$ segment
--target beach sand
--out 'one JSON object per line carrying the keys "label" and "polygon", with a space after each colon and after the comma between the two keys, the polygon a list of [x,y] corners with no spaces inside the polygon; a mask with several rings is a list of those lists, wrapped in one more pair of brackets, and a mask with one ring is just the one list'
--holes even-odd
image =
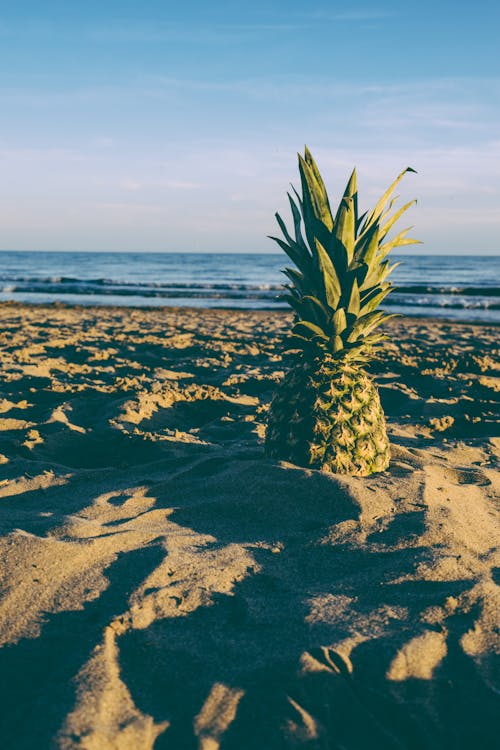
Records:
{"label": "beach sand", "polygon": [[96,750],[251,750],[282,748],[493,748],[496,740],[495,655],[499,653],[498,523],[493,500],[499,495],[498,328],[401,317],[386,327],[393,339],[374,368],[388,420],[393,457],[389,471],[366,479],[342,477],[267,459],[262,452],[266,410],[273,388],[288,364],[280,352],[290,316],[273,312],[4,305],[0,306],[2,381],[0,387],[0,643],[0,746],[5,750],[57,748]]}

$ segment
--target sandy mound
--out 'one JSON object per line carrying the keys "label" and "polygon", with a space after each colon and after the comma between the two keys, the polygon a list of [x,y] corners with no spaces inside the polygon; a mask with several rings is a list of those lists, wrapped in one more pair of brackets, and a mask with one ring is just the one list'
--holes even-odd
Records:
{"label": "sandy mound", "polygon": [[332,748],[493,748],[495,740],[495,655],[500,650],[497,621],[500,608],[494,498],[500,496],[496,328],[405,319],[392,324],[386,358],[375,367],[391,435],[393,458],[389,471],[369,479],[343,478],[264,459],[262,447],[266,409],[275,383],[288,365],[279,348],[288,317],[274,313],[4,306],[0,307],[2,364],[0,392],[0,589],[1,746],[12,750],[34,748],[105,750]]}

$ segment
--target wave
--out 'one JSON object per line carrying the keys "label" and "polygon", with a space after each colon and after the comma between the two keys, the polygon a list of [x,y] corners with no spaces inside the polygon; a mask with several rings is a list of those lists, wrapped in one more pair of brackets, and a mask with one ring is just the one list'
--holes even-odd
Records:
{"label": "wave", "polygon": [[[130,299],[132,305],[135,300],[165,300],[166,305],[181,300],[182,304],[197,301],[253,303],[259,302],[268,306],[288,306],[282,298],[282,286],[270,286],[206,284],[202,285],[178,284],[165,286],[139,283],[123,285],[114,284],[100,285],[93,282],[76,282],[65,280],[64,282],[20,283],[0,284],[0,292],[2,296],[11,295],[50,296],[54,298],[65,298],[69,301],[74,297],[90,297],[109,298],[110,304],[113,298]],[[451,310],[481,309],[493,311],[500,310],[500,304],[489,294],[473,295],[461,295],[448,292],[446,294],[440,293],[415,294],[398,289],[384,301],[383,307],[445,308]]]}
{"label": "wave", "polygon": [[143,295],[146,291],[154,294],[172,292],[228,292],[279,292],[283,288],[281,284],[264,283],[254,284],[231,282],[208,283],[180,282],[142,282],[124,281],[104,278],[90,279],[82,279],[71,277],[41,277],[5,276],[0,274],[0,289],[7,290],[32,292],[61,290],[59,291],[70,293],[78,287],[79,293],[108,293],[115,294],[126,293]]}
{"label": "wave", "polygon": [[394,290],[399,294],[418,294],[447,295],[477,296],[500,297],[500,287],[492,286],[456,286],[452,285],[448,286],[444,285],[440,286],[424,285],[397,285]]}
{"label": "wave", "polygon": [[384,307],[390,307],[394,306],[401,307],[414,307],[435,308],[454,310],[474,310],[472,309],[495,311],[500,310],[500,303],[491,302],[488,298],[464,298],[452,299],[441,296],[433,298],[412,297],[411,295],[399,297],[398,295],[393,295],[385,299],[381,306]]}
{"label": "wave", "polygon": [[234,285],[210,284],[200,285],[178,284],[167,285],[157,284],[112,284],[100,285],[93,282],[71,282],[66,279],[63,283],[45,282],[13,282],[0,284],[0,292],[14,294],[18,293],[64,295],[86,295],[163,298],[167,299],[186,298],[229,299],[233,298],[244,299],[275,298],[282,287],[270,285]]}
{"label": "wave", "polygon": [[[229,281],[221,282],[187,282],[135,281],[104,278],[85,279],[71,276],[29,276],[7,275],[0,273],[0,285],[19,291],[27,291],[48,290],[56,287],[62,291],[69,291],[76,286],[84,294],[86,289],[90,295],[97,286],[100,294],[109,287],[111,293],[115,294],[119,290],[124,290],[133,294],[136,289],[141,295],[145,291],[175,292],[179,290],[200,292],[211,291],[259,292],[274,291],[278,292],[283,289],[283,284],[273,283],[245,283]],[[394,287],[394,292],[399,294],[454,295],[467,296],[500,297],[500,287],[485,285],[479,286],[435,285],[426,285],[422,284],[410,285],[401,284]]]}

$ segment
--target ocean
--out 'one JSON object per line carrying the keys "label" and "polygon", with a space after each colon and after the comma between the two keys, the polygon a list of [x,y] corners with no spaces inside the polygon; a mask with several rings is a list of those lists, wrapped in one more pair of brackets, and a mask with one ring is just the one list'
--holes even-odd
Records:
{"label": "ocean", "polygon": [[[279,270],[290,264],[284,254],[217,253],[211,254],[172,253],[0,251],[0,301],[13,300],[32,303],[63,302],[68,304],[150,306],[183,306],[256,309],[280,309],[288,306],[279,298],[285,278]],[[500,323],[500,257],[490,256],[415,255],[392,256],[401,263],[391,277],[396,289],[383,303],[387,310],[408,315],[442,317],[454,320]]]}

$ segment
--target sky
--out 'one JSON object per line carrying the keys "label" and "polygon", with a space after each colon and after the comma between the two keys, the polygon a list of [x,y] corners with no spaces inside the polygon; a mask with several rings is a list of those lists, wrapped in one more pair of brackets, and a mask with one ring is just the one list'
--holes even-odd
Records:
{"label": "sky", "polygon": [[412,166],[418,174],[407,174],[400,190],[401,201],[416,197],[419,203],[407,213],[415,236],[424,242],[411,252],[500,254],[500,59],[497,36],[500,25],[500,4],[495,0],[440,0],[357,2],[277,0],[238,2],[191,0],[22,1],[0,0],[0,249],[53,250],[238,251],[276,252],[267,235],[276,233],[274,211],[288,218],[286,194],[290,184],[299,185],[296,154],[307,144],[318,164],[335,205],[354,165],[358,170],[360,208],[369,208],[404,167]]}

